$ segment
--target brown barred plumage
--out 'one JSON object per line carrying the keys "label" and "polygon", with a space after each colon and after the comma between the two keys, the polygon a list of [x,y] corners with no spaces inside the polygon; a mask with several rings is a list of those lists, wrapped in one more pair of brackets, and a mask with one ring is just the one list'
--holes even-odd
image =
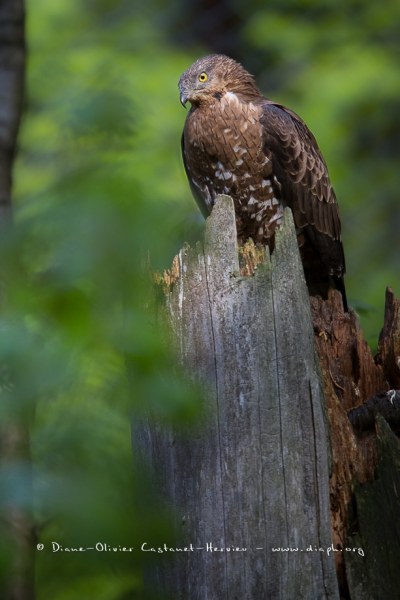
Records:
{"label": "brown barred plumage", "polygon": [[256,242],[266,244],[273,248],[275,230],[281,222],[284,207],[288,206],[292,209],[307,282],[311,293],[321,293],[325,296],[329,287],[337,287],[342,293],[344,305],[347,310],[343,276],[346,268],[340,234],[340,222],[337,202],[329,177],[326,165],[314,137],[302,120],[292,111],[263,97],[253,78],[239,63],[224,55],[211,55],[198,60],[180,77],[179,87],[182,104],[190,101],[192,106],[187,116],[182,138],[182,151],[185,168],[193,194],[204,216],[209,215],[217,194],[229,194],[234,200],[239,241],[244,241],[250,237]]}

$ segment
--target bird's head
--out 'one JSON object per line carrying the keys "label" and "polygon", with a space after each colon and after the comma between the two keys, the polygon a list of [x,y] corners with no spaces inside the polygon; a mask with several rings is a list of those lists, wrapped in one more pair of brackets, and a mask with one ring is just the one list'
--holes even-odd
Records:
{"label": "bird's head", "polygon": [[205,103],[209,103],[216,99],[220,99],[226,92],[230,92],[250,96],[258,96],[260,93],[255,83],[253,76],[248,73],[241,65],[234,60],[224,55],[210,55],[199,59],[188,68],[181,76],[178,85],[180,93],[180,101],[184,107],[188,100],[192,105],[196,106]]}

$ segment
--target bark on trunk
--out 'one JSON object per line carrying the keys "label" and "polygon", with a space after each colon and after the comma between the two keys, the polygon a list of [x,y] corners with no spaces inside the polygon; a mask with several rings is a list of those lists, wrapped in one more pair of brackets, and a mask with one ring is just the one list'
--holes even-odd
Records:
{"label": "bark on trunk", "polygon": [[[374,358],[364,338],[356,313],[351,310],[344,314],[339,294],[333,291],[326,302],[317,297],[311,299],[316,344],[321,366],[330,425],[333,463],[333,470],[330,483],[332,523],[335,546],[343,550],[335,553],[341,590],[345,598],[360,599],[357,578],[364,572],[362,591],[366,590],[365,577],[375,571],[374,581],[370,581],[370,593],[363,598],[389,598],[394,596],[384,594],[383,589],[397,581],[397,576],[388,580],[387,575],[383,578],[380,595],[374,596],[374,591],[380,587],[380,572],[387,574],[387,568],[382,565],[382,572],[377,569],[385,555],[377,537],[375,547],[372,542],[376,520],[389,523],[387,515],[375,513],[378,507],[374,499],[375,487],[365,484],[379,478],[378,460],[380,447],[376,436],[375,421],[377,414],[387,417],[394,430],[398,429],[398,416],[396,412],[397,392],[400,380],[400,335],[399,300],[395,299],[392,290],[387,289],[384,324],[380,338],[378,355]],[[387,526],[388,536],[385,549],[400,562],[400,546],[397,527]],[[357,507],[362,492],[363,506],[367,504],[372,527],[363,519],[364,538],[353,535],[359,530]],[[364,548],[365,556],[359,565],[359,558],[344,548],[354,546],[354,540],[358,541],[369,538],[368,551]],[[397,513],[397,522],[400,522],[400,498],[392,484],[388,491],[391,514]],[[391,477],[397,478],[394,470]],[[393,443],[398,443],[395,437]]]}

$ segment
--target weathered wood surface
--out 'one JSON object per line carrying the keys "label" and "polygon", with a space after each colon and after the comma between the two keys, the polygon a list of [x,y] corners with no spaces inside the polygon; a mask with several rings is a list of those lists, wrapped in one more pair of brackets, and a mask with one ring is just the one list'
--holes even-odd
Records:
{"label": "weathered wood surface", "polygon": [[[286,210],[283,227],[277,235],[275,252],[249,277],[240,276],[233,205],[230,198],[221,196],[207,222],[204,246],[185,247],[176,259],[167,306],[183,365],[192,378],[199,382],[204,392],[206,421],[201,429],[185,436],[151,421],[141,431],[140,448],[159,475],[159,491],[175,509],[179,538],[174,544],[204,549],[174,554],[173,560],[160,560],[150,579],[175,600],[311,599],[339,598],[333,555],[326,551],[332,544],[329,499],[329,450],[323,396],[315,353],[309,299],[303,276],[291,214]],[[246,548],[246,551],[207,551],[207,543],[219,548]],[[274,548],[298,549],[294,551],[274,551]]]}
{"label": "weathered wood surface", "polygon": [[378,350],[377,363],[381,365],[387,380],[392,388],[400,389],[400,300],[394,296],[392,289],[388,288],[386,292],[384,323],[380,336]]}
{"label": "weathered wood surface", "polygon": [[348,584],[351,591],[351,600],[386,600],[399,598],[400,594],[400,454],[400,444],[382,416],[378,416],[376,426],[377,431],[378,463],[374,480],[355,487],[353,505],[350,515],[348,544],[353,547],[362,548],[366,559],[360,561],[356,553],[350,552],[345,554],[346,569]]}
{"label": "weathered wood surface", "polygon": [[[344,313],[339,292],[332,291],[326,301],[316,297],[311,297],[311,302],[316,344],[322,373],[330,427],[332,454],[332,475],[330,479],[331,508],[334,546],[342,550],[352,544],[352,535],[354,531],[354,518],[350,519],[352,508],[358,501],[353,488],[359,490],[376,478],[376,469],[378,458],[378,447],[374,424],[361,432],[353,418],[358,414],[363,422],[374,420],[377,412],[388,417],[389,422],[396,428],[399,417],[396,413],[396,395],[389,391],[399,386],[400,380],[399,358],[400,354],[400,302],[394,298],[392,290],[388,289],[386,293],[385,316],[377,356],[373,357],[370,349],[364,338],[356,313],[350,309],[348,313]],[[361,573],[363,565],[368,578],[382,559],[381,551],[370,543],[368,549],[361,561],[357,554],[351,562],[353,575],[349,583],[345,564],[350,553],[343,551],[335,552],[340,588],[344,598],[356,598],[354,572]],[[392,533],[387,547],[398,545],[395,529]],[[374,398],[379,398],[388,405],[379,410]],[[394,498],[392,505],[397,504],[400,522],[400,502]],[[367,498],[366,492],[363,496],[364,506]],[[375,515],[378,520],[385,515]],[[353,428],[349,413],[356,427]],[[356,571],[354,564],[360,562]],[[372,505],[375,499],[371,496]],[[371,511],[375,510],[371,504]],[[364,520],[364,534],[366,526]]]}
{"label": "weathered wood surface", "polygon": [[391,389],[380,393],[370,398],[361,405],[353,409],[348,412],[348,417],[357,436],[375,429],[376,415],[381,415],[394,431],[398,434],[400,433],[400,390]]}
{"label": "weathered wood surface", "polygon": [[[389,389],[382,369],[377,365],[365,340],[356,314],[350,309],[349,313],[344,313],[339,292],[332,292],[325,303],[320,297],[312,297],[311,302],[315,334],[315,340],[322,373],[330,427],[332,454],[332,473],[330,481],[332,523],[334,544],[340,548],[346,547],[348,512],[351,501],[355,481],[362,483],[373,478],[376,461],[376,448],[374,436],[371,435],[361,442],[357,438],[348,417],[348,411],[379,391]],[[335,553],[341,586],[345,586],[344,557],[342,553]]]}

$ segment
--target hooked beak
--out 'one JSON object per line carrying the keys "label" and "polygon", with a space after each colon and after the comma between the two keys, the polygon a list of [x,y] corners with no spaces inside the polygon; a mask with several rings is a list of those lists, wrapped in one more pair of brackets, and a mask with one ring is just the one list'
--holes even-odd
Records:
{"label": "hooked beak", "polygon": [[180,101],[183,107],[185,107],[187,102],[188,102],[188,98],[186,93],[182,91],[180,94]]}
{"label": "hooked beak", "polygon": [[189,91],[185,81],[181,78],[179,81],[178,85],[180,96],[180,101],[183,107],[185,107],[186,103],[187,103],[190,95],[190,91]]}

